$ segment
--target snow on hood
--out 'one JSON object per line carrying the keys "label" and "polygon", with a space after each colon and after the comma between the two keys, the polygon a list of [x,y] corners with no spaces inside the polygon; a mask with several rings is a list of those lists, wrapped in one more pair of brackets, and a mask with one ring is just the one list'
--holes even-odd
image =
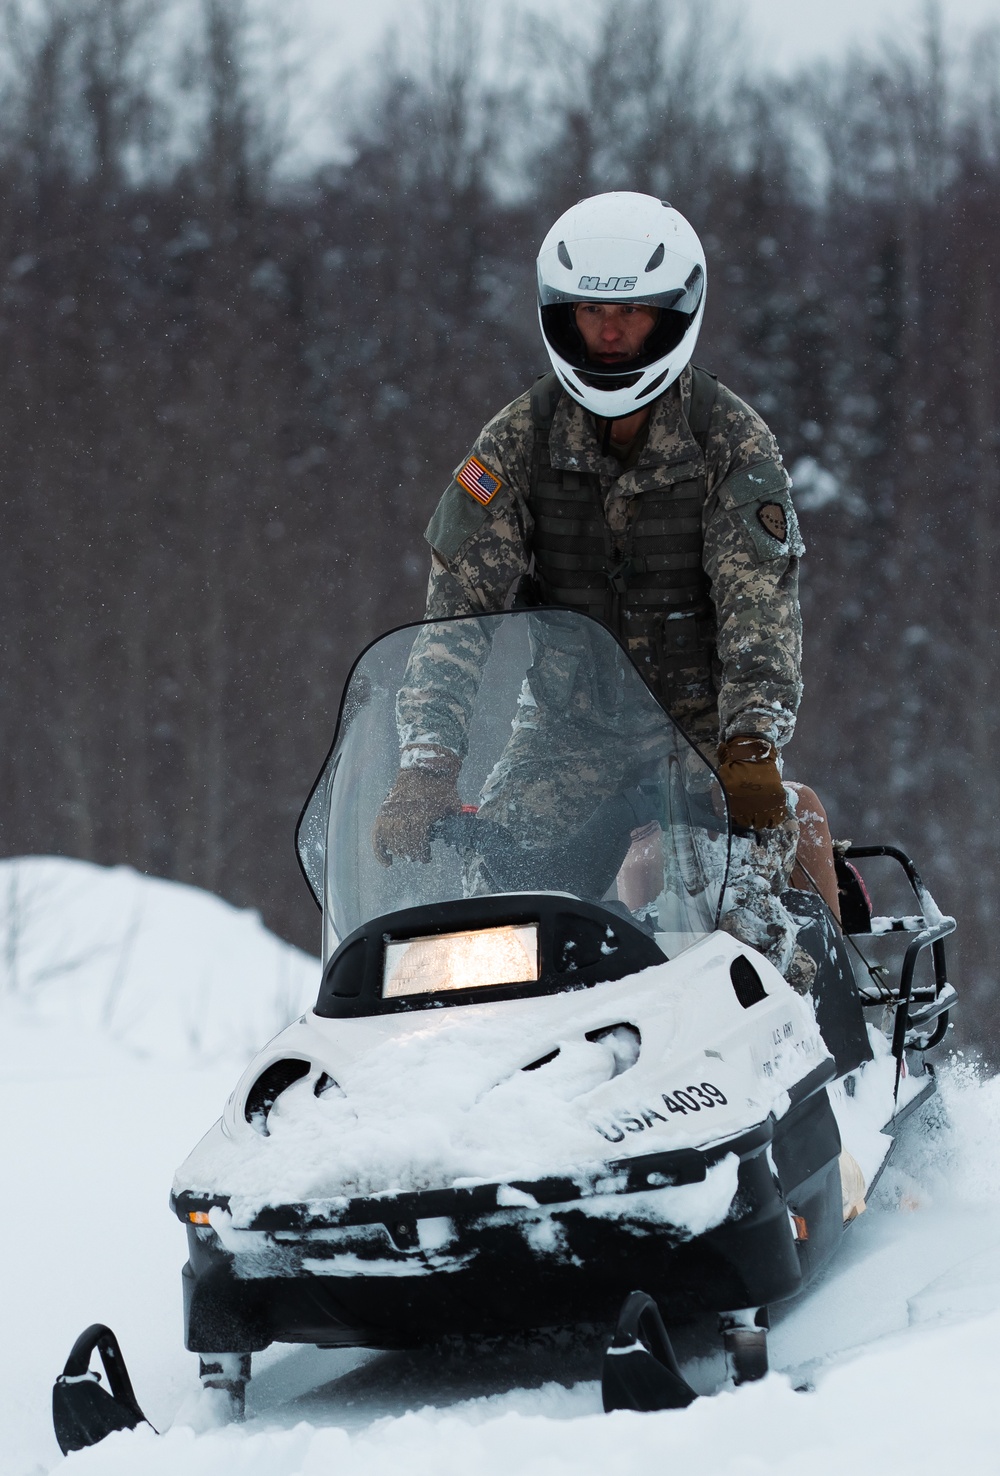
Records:
{"label": "snow on hood", "polygon": [[[522,1070],[544,1048],[534,1048],[515,1003],[426,1013],[411,1033],[376,1039],[360,1059],[337,1069],[343,1092],[332,1090],[316,1099],[312,1079],[294,1084],[279,1099],[268,1119],[268,1138],[249,1129],[232,1140],[212,1133],[178,1173],[177,1187],[216,1185],[248,1205],[295,1202],[384,1191],[405,1191],[510,1179],[533,1179],[577,1165],[595,1164],[608,1156],[608,1147],[579,1105],[611,1078],[615,1063],[611,1045],[584,1039],[592,1009],[583,1008],[584,1029],[563,1028],[559,1057],[535,1071]],[[284,1041],[293,1048],[298,1031]],[[309,1037],[303,1028],[303,1047],[308,1050]]]}
{"label": "snow on hood", "polygon": [[[787,1099],[784,1091],[825,1055],[811,1008],[777,977],[773,1006],[760,1006],[752,1021],[735,999],[728,973],[729,955],[737,946],[724,936],[696,946],[675,962],[582,991],[537,998],[347,1021],[307,1019],[292,1026],[256,1060],[232,1098],[226,1128],[210,1131],[178,1171],[174,1190],[228,1195],[237,1223],[246,1225],[264,1205],[329,1202],[357,1196],[599,1172],[601,1165],[630,1152],[654,1153],[727,1139],[764,1120]],[[282,1093],[267,1119],[267,1137],[247,1125],[242,1111],[248,1088],[269,1061],[290,1056],[316,1060],[313,1071]],[[765,1078],[750,1066],[755,1034],[766,1042],[777,1018],[789,1022],[787,1067]],[[661,1093],[707,1080],[715,1084],[723,1101],[690,1114],[670,1114]],[[624,1020],[641,1028],[642,1045],[637,1062],[622,1071],[621,1042],[586,1037]],[[601,1129],[632,1114],[633,1127],[611,1138]],[[315,1095],[321,1069],[333,1077],[339,1087]],[[558,1048],[555,1058],[533,1069],[523,1069]]]}

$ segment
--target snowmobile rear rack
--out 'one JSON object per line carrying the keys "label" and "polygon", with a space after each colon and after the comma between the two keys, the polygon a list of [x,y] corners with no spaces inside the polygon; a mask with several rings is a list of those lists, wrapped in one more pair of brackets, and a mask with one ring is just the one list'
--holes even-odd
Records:
{"label": "snowmobile rear rack", "polygon": [[853,934],[865,933],[879,935],[893,932],[919,932],[940,922],[950,923],[945,932],[955,931],[955,919],[944,917],[920,876],[911,858],[900,849],[892,846],[851,846],[843,853],[846,861],[887,857],[896,860],[903,870],[921,910],[919,914],[899,917],[858,917],[861,908],[851,908],[851,919],[845,918],[845,930]]}
{"label": "snowmobile rear rack", "polygon": [[[878,986],[873,993],[861,992],[862,1005],[895,1008],[891,1046],[896,1062],[896,1087],[897,1093],[905,1048],[927,1050],[939,1043],[948,1027],[950,1010],[957,1001],[956,992],[948,980],[944,941],[956,928],[955,918],[943,915],[922,880],[911,858],[900,849],[890,846],[851,846],[845,853],[845,861],[890,857],[902,867],[920,908],[920,914],[903,917],[867,917],[868,927],[857,927],[853,911],[849,934],[880,936],[898,933],[912,935],[902,960],[898,986],[884,985],[866,959],[866,966]],[[914,988],[914,975],[919,956],[928,947],[931,951],[934,978],[931,984]]]}

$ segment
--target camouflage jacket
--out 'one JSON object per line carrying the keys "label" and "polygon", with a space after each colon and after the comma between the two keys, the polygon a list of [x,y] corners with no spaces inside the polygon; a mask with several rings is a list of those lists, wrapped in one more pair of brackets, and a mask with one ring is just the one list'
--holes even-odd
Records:
{"label": "camouflage jacket", "polygon": [[[734,734],[759,734],[782,746],[791,736],[801,695],[801,624],[798,599],[798,562],[804,550],[789,493],[790,483],[772,433],[752,409],[720,383],[703,456],[685,419],[691,396],[690,369],[653,405],[645,442],[634,466],[602,453],[593,417],[564,394],[558,404],[548,440],[552,467],[595,473],[600,477],[605,516],[612,533],[620,533],[636,515],[642,492],[656,485],[656,475],[687,456],[704,466],[703,561],[717,620],[717,694],[711,711],[674,714],[707,753]],[[534,432],[528,391],[488,422],[471,451],[484,473],[477,496],[468,489],[470,460],[461,462],[425,533],[433,553],[426,608],[427,619],[501,611],[529,569],[532,522],[529,500]],[[465,684],[476,683],[487,653],[472,635],[454,651],[442,628],[415,647],[406,686],[399,699],[400,738],[416,763],[426,746],[464,752]],[[451,667],[448,703],[441,703],[441,663]],[[631,651],[641,671],[645,652]]]}

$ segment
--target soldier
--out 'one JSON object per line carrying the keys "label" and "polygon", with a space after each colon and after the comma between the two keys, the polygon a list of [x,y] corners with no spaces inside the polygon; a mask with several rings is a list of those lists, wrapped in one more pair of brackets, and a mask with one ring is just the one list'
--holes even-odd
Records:
{"label": "soldier", "polygon": [[[810,815],[809,869],[836,910],[836,887],[825,817],[813,793],[783,785],[780,752],[792,734],[801,694],[798,562],[804,550],[777,441],[759,416],[710,374],[690,364],[704,313],[707,263],[697,234],[678,211],[653,197],[621,191],[583,200],[561,216],[545,238],[538,259],[538,318],[553,370],[487,424],[439,503],[426,534],[432,552],[426,618],[491,613],[526,602],[566,606],[598,616],[619,636],[652,691],[710,761],[717,762],[736,833],[725,929],[765,953],[796,986],[807,989],[815,970],[779,897],[789,882],[799,836],[796,803]],[[485,661],[485,651],[453,649],[441,628],[435,640],[415,647],[406,688],[398,700],[402,753],[399,775],[378,816],[373,841],[379,860],[425,857],[432,824],[458,809],[456,780],[464,750],[463,704],[441,702],[442,672],[450,664],[459,686]]]}

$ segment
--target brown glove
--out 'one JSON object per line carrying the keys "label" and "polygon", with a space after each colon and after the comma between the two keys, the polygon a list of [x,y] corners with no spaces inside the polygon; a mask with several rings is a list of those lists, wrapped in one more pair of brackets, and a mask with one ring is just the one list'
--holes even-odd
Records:
{"label": "brown glove", "polygon": [[735,825],[754,830],[771,829],[781,824],[787,814],[787,798],[777,764],[777,747],[767,739],[750,735],[737,735],[719,746],[719,774],[729,802],[730,814]]}
{"label": "brown glove", "polygon": [[462,762],[456,754],[442,753],[425,765],[401,768],[377,815],[372,836],[373,849],[377,859],[385,867],[391,867],[393,856],[427,864],[430,860],[430,832],[436,822],[461,810],[461,804],[456,781]]}

